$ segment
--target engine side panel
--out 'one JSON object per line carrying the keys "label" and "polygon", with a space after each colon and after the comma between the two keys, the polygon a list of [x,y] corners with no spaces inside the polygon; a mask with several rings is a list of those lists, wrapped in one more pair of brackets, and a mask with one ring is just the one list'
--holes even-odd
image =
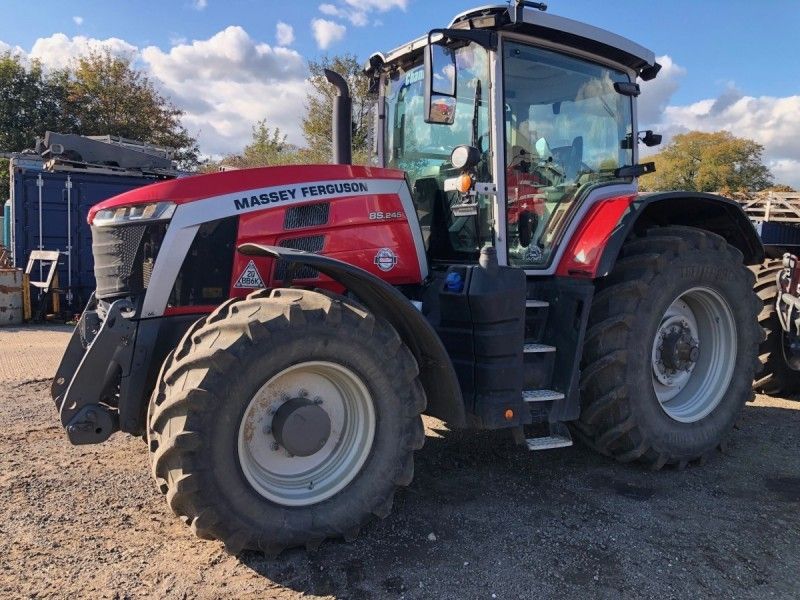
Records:
{"label": "engine side panel", "polygon": [[[337,259],[360,268],[393,285],[420,283],[422,275],[411,230],[417,215],[408,215],[398,194],[377,194],[379,195],[342,197],[322,202],[314,202],[294,207],[278,208],[241,215],[236,246],[252,243],[310,251]],[[280,286],[291,271],[287,266],[270,258],[246,256],[236,252],[231,280],[231,298],[244,296],[255,288]],[[330,278],[310,268],[296,269],[292,278],[295,283],[338,291],[342,288]]]}

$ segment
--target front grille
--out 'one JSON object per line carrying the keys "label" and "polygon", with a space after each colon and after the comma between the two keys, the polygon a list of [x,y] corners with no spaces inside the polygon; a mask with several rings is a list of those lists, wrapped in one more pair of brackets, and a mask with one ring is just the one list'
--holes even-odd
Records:
{"label": "front grille", "polygon": [[284,229],[287,230],[323,225],[328,222],[330,203],[322,203],[300,206],[287,209],[285,213],[284,225]]}
{"label": "front grille", "polygon": [[96,298],[106,298],[138,293],[145,289],[149,281],[149,272],[145,278],[145,264],[154,262],[166,231],[167,223],[160,223],[114,226],[92,227],[92,246],[96,284]]}
{"label": "front grille", "polygon": [[[313,236],[301,237],[283,240],[279,244],[280,247],[289,248],[315,253],[321,253],[324,243],[324,235]],[[311,267],[304,265],[296,265],[290,274],[293,279],[315,279],[319,277],[319,272]],[[278,260],[275,269],[275,280],[280,281],[286,280],[291,264],[284,260]]]}

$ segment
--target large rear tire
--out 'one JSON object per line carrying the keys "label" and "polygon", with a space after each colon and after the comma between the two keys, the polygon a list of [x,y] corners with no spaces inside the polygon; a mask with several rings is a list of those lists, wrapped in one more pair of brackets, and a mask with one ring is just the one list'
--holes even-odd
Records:
{"label": "large rear tire", "polygon": [[580,437],[598,451],[624,462],[637,460],[657,469],[669,464],[681,466],[706,457],[723,442],[735,423],[746,401],[752,397],[751,386],[756,367],[760,332],[756,319],[761,306],[753,292],[753,275],[743,264],[741,253],[719,236],[690,227],[667,227],[649,231],[644,237],[626,242],[612,274],[600,283],[591,310],[582,363],[581,386],[582,415],[575,426]]}
{"label": "large rear tire", "polygon": [[755,291],[762,304],[758,319],[760,325],[764,331],[765,337],[759,348],[759,358],[762,368],[752,387],[758,392],[776,396],[794,393],[800,389],[800,372],[792,367],[787,360],[784,332],[778,318],[775,304],[777,293],[777,276],[783,268],[782,259],[769,259],[753,269],[756,278]]}
{"label": "large rear tire", "polygon": [[191,328],[165,364],[151,402],[148,420],[153,476],[172,509],[201,538],[222,540],[230,553],[252,548],[274,555],[285,548],[302,545],[313,548],[330,536],[352,538],[370,518],[388,516],[396,487],[409,485],[413,476],[413,452],[425,442],[420,414],[426,403],[414,358],[389,324],[343,298],[309,291],[283,289],[252,294],[245,300],[228,302]]}

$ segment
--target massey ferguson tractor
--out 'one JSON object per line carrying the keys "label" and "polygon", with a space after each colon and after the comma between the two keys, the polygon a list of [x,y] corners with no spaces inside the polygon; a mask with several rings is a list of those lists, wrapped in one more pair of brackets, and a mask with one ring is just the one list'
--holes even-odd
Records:
{"label": "massey ferguson tractor", "polygon": [[540,3],[522,2],[462,12],[447,26],[369,60],[366,70],[377,96],[373,166],[350,164],[350,100],[342,77],[328,74],[340,92],[334,107],[334,164],[259,168],[187,177],[136,189],[94,206],[90,213],[97,288],[73,335],[51,389],[63,425],[72,444],[100,443],[117,430],[146,437],[156,483],[174,512],[202,539],[220,539],[231,553],[247,548],[274,554],[299,544],[312,548],[328,537],[352,538],[374,516],[388,516],[396,489],[412,482],[414,453],[425,441],[421,414],[436,416],[451,428],[506,429],[521,447],[536,451],[572,445],[572,436],[619,462],[637,461],[654,469],[706,460],[725,440],[750,396],[761,335],[752,266],[765,258],[757,233],[737,203],[714,195],[681,192],[638,194],[637,178],[653,168],[638,161],[638,144],[656,144],[659,136],[636,129],[637,79],[652,80],[661,68],[650,51],[618,35],[545,12]]}

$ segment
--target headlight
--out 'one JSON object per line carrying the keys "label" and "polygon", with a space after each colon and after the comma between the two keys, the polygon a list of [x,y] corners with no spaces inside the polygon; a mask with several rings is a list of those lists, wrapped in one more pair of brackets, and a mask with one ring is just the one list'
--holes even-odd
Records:
{"label": "headlight", "polygon": [[95,215],[92,224],[94,226],[104,226],[129,224],[143,222],[165,221],[171,219],[176,207],[175,203],[169,202],[155,202],[157,203],[140,204],[129,206],[123,206],[99,210]]}

